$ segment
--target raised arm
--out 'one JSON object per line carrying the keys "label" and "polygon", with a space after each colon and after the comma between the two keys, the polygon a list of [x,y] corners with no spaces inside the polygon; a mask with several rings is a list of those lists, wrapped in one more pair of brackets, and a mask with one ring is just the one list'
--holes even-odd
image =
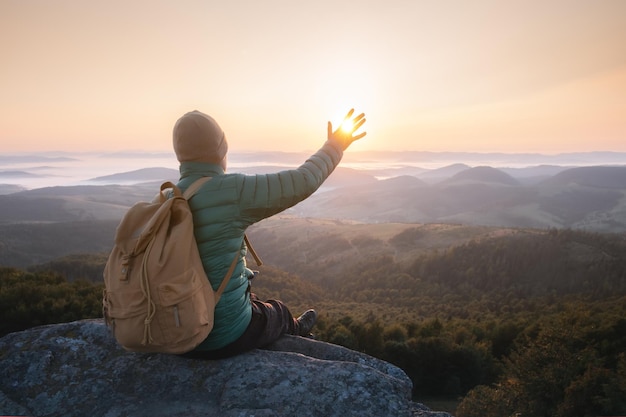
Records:
{"label": "raised arm", "polygon": [[350,110],[345,117],[340,127],[334,131],[330,122],[328,124],[328,137],[323,147],[310,157],[300,167],[271,174],[240,177],[243,181],[240,188],[240,199],[242,206],[242,213],[247,217],[249,222],[254,222],[282,211],[305,199],[318,189],[339,163],[345,150],[355,141],[365,136],[366,132],[354,134],[365,122],[364,114],[353,117],[354,110]]}

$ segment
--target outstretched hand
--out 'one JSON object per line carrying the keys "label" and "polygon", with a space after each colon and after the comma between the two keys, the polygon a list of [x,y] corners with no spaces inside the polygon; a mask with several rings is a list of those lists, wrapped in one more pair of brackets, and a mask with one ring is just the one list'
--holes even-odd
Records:
{"label": "outstretched hand", "polygon": [[366,121],[364,113],[359,114],[358,116],[352,117],[355,109],[351,109],[344,118],[344,120],[340,127],[333,131],[332,123],[328,121],[328,140],[337,143],[342,150],[346,150],[353,142],[362,138],[366,135],[366,131],[355,135],[355,133]]}

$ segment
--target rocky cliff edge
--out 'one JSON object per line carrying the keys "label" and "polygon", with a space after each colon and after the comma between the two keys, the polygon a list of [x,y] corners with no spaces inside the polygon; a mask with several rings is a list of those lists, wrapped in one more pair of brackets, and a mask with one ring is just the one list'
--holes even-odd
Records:
{"label": "rocky cliff edge", "polygon": [[39,327],[7,335],[0,340],[0,415],[41,416],[137,417],[148,416],[223,416],[227,417],[332,416],[408,416],[449,417],[448,413],[434,412],[422,405],[411,401],[411,382],[402,370],[388,363],[342,347],[299,337],[286,336],[265,350],[256,350],[233,358],[217,361],[193,360],[172,355],[130,353],[118,346],[101,320],[84,320],[76,322]]}

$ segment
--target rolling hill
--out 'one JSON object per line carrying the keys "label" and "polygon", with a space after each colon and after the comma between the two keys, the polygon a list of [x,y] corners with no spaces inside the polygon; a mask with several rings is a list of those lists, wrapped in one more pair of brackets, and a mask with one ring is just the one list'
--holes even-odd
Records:
{"label": "rolling hill", "polygon": [[[450,177],[433,183],[407,174],[383,180],[350,168],[339,168],[322,188],[307,200],[286,211],[282,214],[303,221],[337,221],[348,224],[369,223],[396,230],[391,224],[420,225],[447,224],[495,228],[577,229],[597,232],[626,233],[626,167],[595,167],[566,169],[542,181],[528,184],[501,170],[488,167],[469,168],[454,172],[462,166],[456,166],[449,171]],[[129,207],[136,202],[152,200],[158,189],[160,180],[132,185],[118,185],[51,187],[22,191],[0,196],[0,263],[18,266],[44,261],[83,250],[107,250],[111,244],[115,226]],[[151,178],[148,171],[127,173],[119,178],[135,180]]]}
{"label": "rolling hill", "polygon": [[562,186],[566,186],[574,184],[581,186],[612,189],[624,189],[626,186],[626,167],[602,166],[592,166],[590,167],[584,167],[572,168],[558,173],[550,178],[543,181],[541,185],[555,187]]}
{"label": "rolling hill", "polygon": [[154,167],[155,168],[145,168],[128,172],[96,177],[90,180],[93,182],[116,183],[131,182],[135,183],[139,182],[156,181],[165,181],[163,180],[177,181],[179,175],[179,171],[174,169]]}
{"label": "rolling hill", "polygon": [[[465,168],[458,164],[444,171],[450,176],[434,182],[433,177],[423,179],[413,175],[401,175],[386,179],[377,179],[373,175],[349,168],[338,168],[320,190],[307,200],[290,209],[287,213],[303,217],[334,218],[366,222],[457,223],[509,227],[568,228],[613,232],[626,232],[626,167],[594,167],[572,168],[560,171],[548,178],[530,184],[502,170],[489,167]],[[159,170],[141,170],[113,175],[121,182],[152,181],[131,185],[117,185],[53,187],[22,191],[0,196],[0,224],[18,222],[108,220],[119,219],[133,202],[150,200],[155,194],[164,172]],[[281,167],[273,167],[272,172]]]}
{"label": "rolling hill", "polygon": [[295,208],[297,214],[304,217],[323,217],[370,222],[381,222],[456,223],[510,227],[559,228],[570,228],[609,232],[626,232],[626,167],[597,167],[568,169],[537,183],[526,185],[501,170],[487,167],[480,167],[464,170],[445,180],[428,185],[424,182],[412,181],[381,181],[377,184],[368,186],[353,185],[316,194]]}
{"label": "rolling hill", "polygon": [[441,183],[441,185],[462,185],[468,183],[481,183],[498,184],[512,186],[517,186],[521,184],[510,175],[498,169],[486,166],[478,166],[480,167],[469,168],[461,171]]}

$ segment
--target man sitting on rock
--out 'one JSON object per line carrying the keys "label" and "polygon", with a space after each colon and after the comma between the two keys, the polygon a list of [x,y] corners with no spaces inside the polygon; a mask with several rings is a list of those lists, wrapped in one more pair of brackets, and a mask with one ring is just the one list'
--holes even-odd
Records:
{"label": "man sitting on rock", "polygon": [[333,131],[332,124],[328,121],[328,133],[326,143],[298,168],[265,175],[246,175],[226,172],[228,144],[224,132],[213,118],[199,111],[192,111],[182,116],[176,123],[173,130],[173,146],[180,165],[180,179],[177,185],[183,191],[200,177],[213,177],[188,201],[193,214],[195,236],[205,271],[214,289],[218,288],[231,263],[235,252],[240,251],[235,269],[215,309],[214,326],[210,334],[189,356],[215,359],[228,357],[268,345],[285,334],[307,336],[317,320],[316,310],[309,310],[296,319],[282,302],[275,300],[261,301],[250,291],[249,280],[253,273],[246,266],[245,257],[247,249],[242,243],[247,227],[297,204],[305,199],[318,189],[339,163],[345,150],[355,141],[365,136],[365,132],[354,134],[365,122],[364,113],[354,117],[351,109],[341,127]]}

